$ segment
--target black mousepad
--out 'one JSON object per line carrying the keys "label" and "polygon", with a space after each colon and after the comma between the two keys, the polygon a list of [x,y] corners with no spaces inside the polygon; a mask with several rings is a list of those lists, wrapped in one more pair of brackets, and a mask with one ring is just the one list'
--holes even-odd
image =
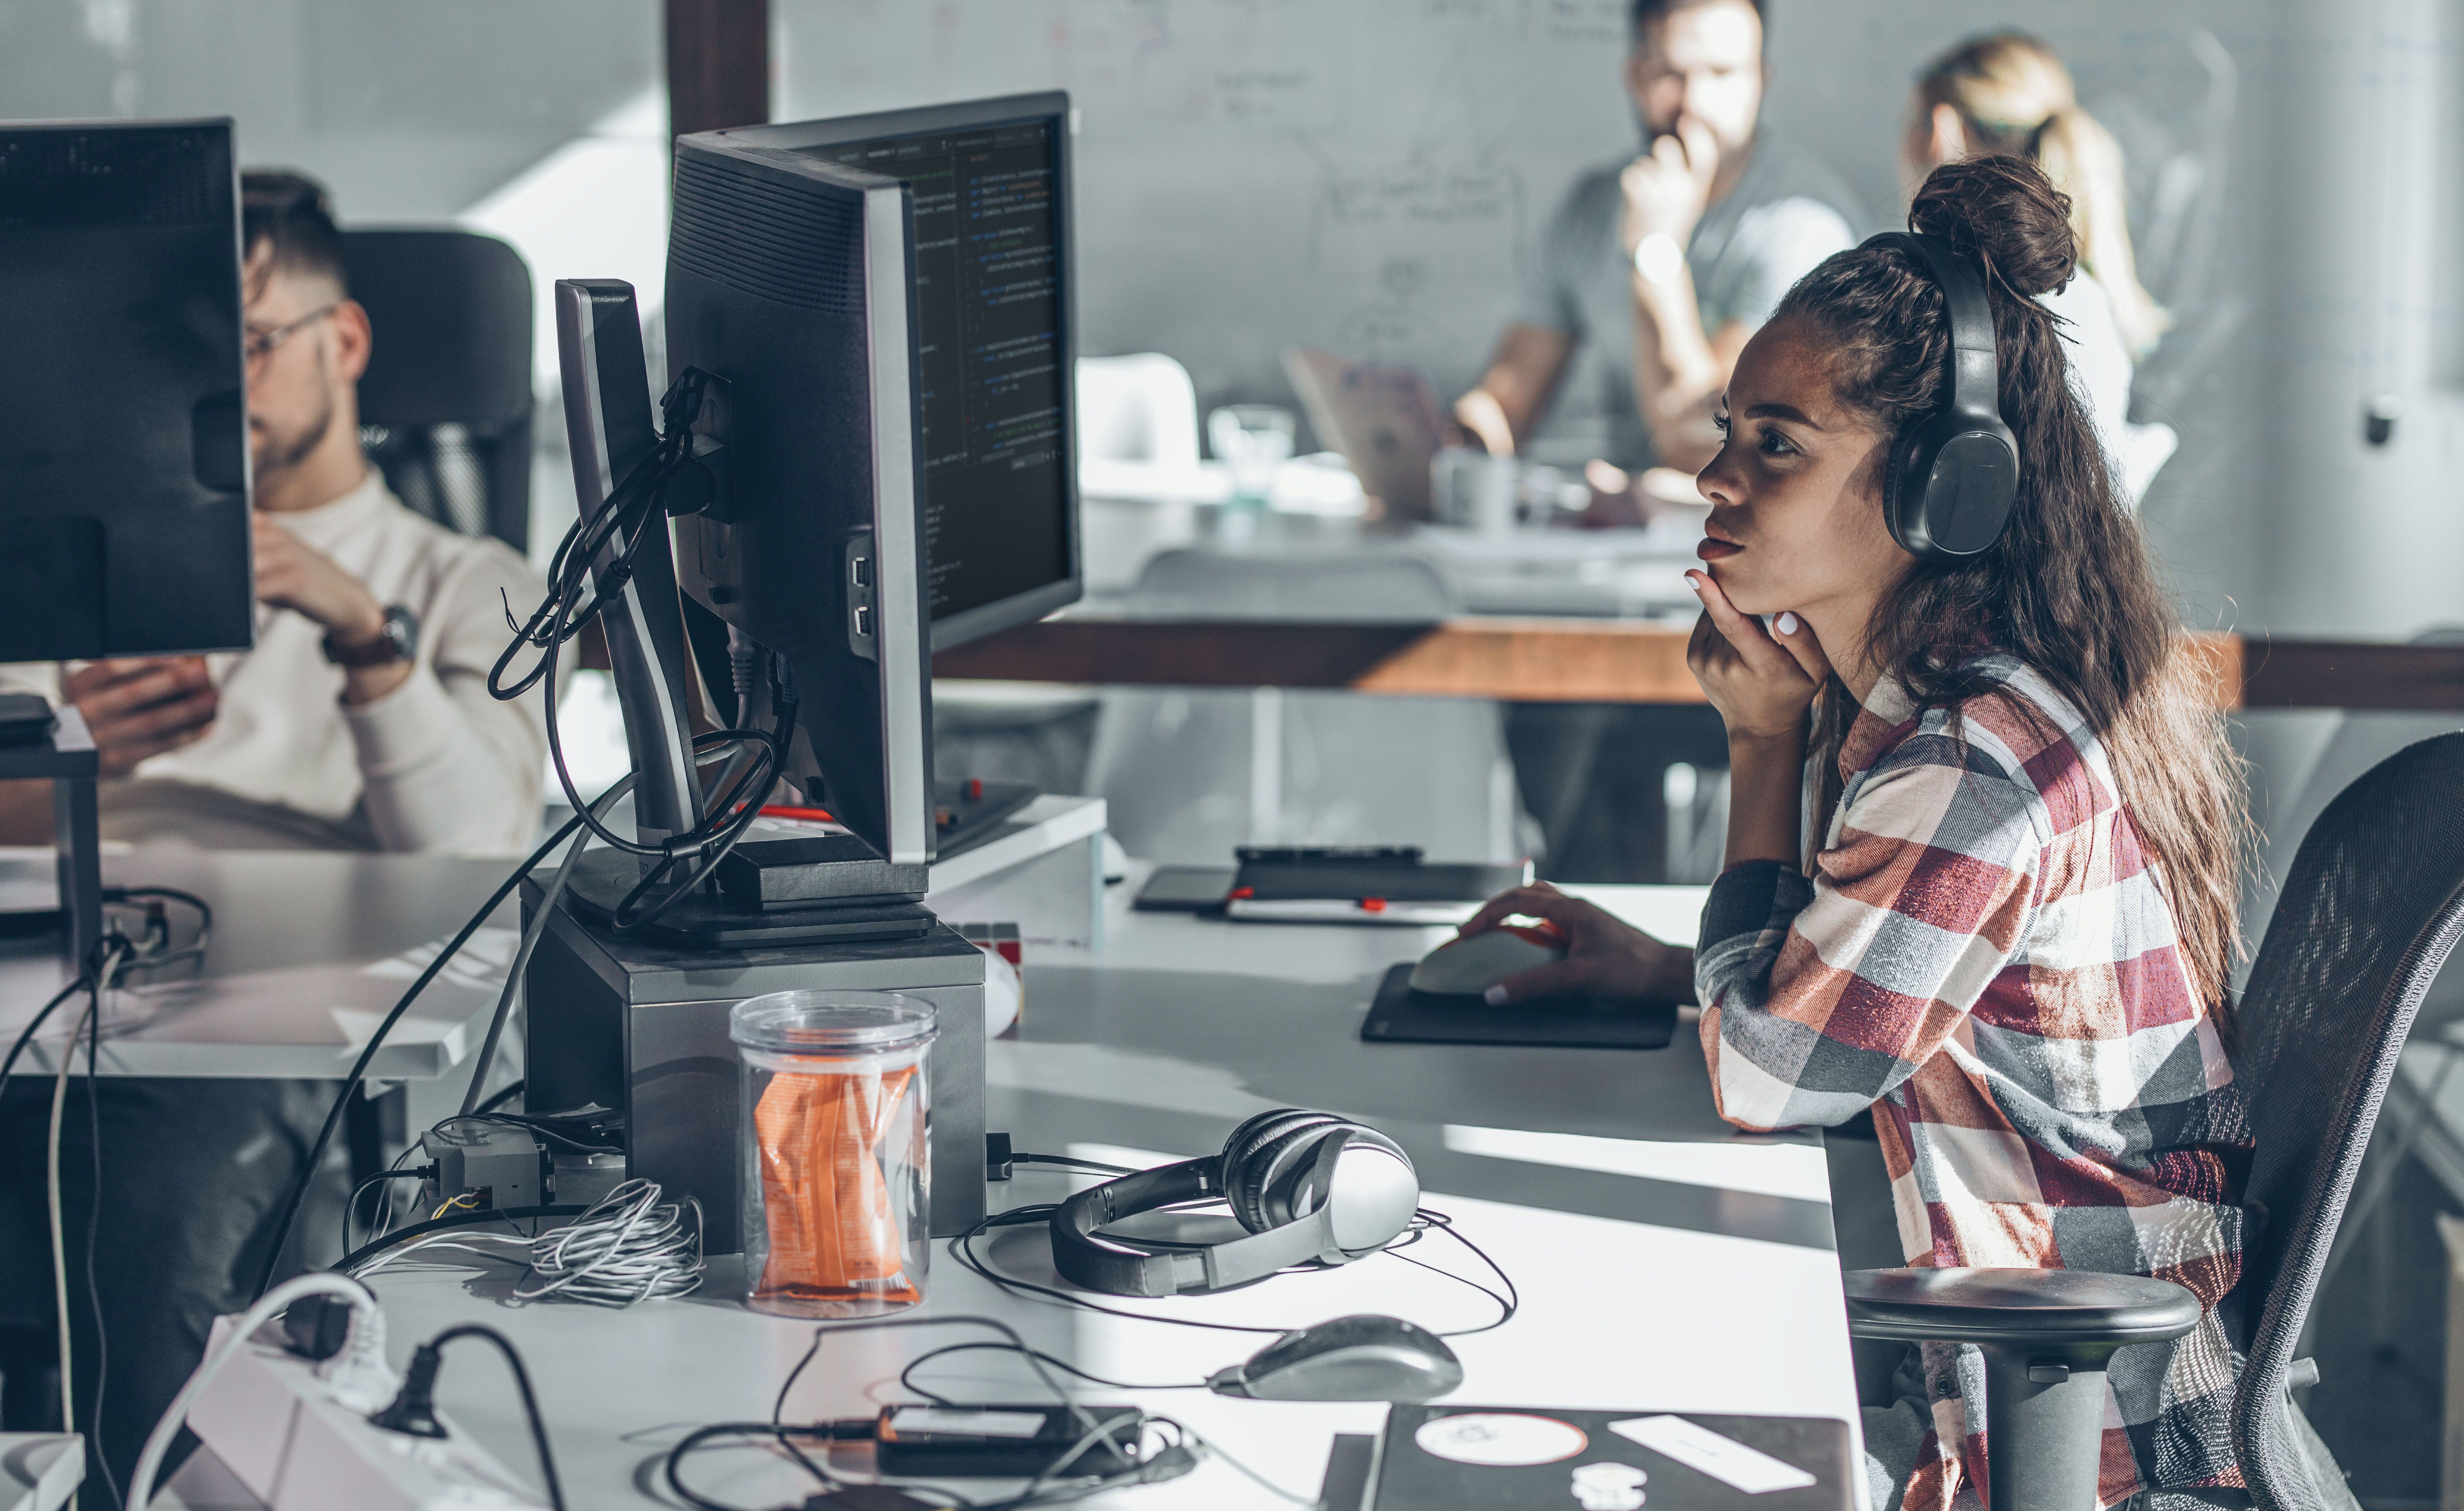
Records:
{"label": "black mousepad", "polygon": [[1669,1043],[1676,1026],[1677,1003],[1557,996],[1492,1008],[1478,996],[1430,994],[1413,990],[1409,984],[1413,962],[1397,963],[1385,974],[1360,1031],[1364,1041],[1629,1049],[1658,1049]]}
{"label": "black mousepad", "polygon": [[[1566,1411],[1525,1407],[1480,1407],[1444,1404],[1396,1404],[1382,1434],[1373,1504],[1379,1511],[1571,1511],[1586,1505],[1647,1506],[1649,1511],[1846,1511],[1852,1504],[1847,1424],[1829,1418],[1751,1416],[1689,1412]],[[1813,1477],[1815,1483],[1751,1493],[1621,1435],[1610,1426],[1671,1414]],[[1419,1445],[1420,1429],[1438,1417],[1495,1415],[1540,1419],[1567,1439],[1555,1448],[1541,1444],[1536,1452],[1563,1454],[1536,1462],[1483,1463],[1442,1457]],[[1643,1482],[1629,1485],[1637,1470]]]}

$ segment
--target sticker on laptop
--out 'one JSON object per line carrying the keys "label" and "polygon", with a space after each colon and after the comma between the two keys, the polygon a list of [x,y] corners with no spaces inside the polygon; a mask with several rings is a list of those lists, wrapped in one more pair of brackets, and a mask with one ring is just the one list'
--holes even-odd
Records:
{"label": "sticker on laptop", "polygon": [[1611,1421],[1610,1431],[1749,1495],[1812,1486],[1817,1482],[1814,1476],[1771,1456],[1672,1414]]}
{"label": "sticker on laptop", "polygon": [[1495,1467],[1522,1467],[1559,1461],[1584,1452],[1589,1438],[1581,1428],[1558,1419],[1524,1413],[1468,1412],[1433,1418],[1417,1428],[1414,1441],[1423,1452],[1454,1462]]}
{"label": "sticker on laptop", "polygon": [[1632,1465],[1609,1461],[1596,1461],[1577,1466],[1572,1473],[1572,1493],[1581,1511],[1641,1511],[1647,1499],[1644,1489],[1648,1473]]}

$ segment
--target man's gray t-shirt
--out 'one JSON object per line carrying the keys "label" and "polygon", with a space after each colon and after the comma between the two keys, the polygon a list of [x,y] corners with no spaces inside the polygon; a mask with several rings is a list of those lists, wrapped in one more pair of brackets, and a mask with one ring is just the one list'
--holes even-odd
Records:
{"label": "man's gray t-shirt", "polygon": [[[1766,129],[1735,187],[1704,213],[1685,251],[1705,334],[1714,336],[1730,321],[1762,324],[1793,284],[1827,257],[1853,246],[1864,215],[1851,190],[1825,164]],[[1551,220],[1525,274],[1516,321],[1565,332],[1596,346],[1604,362],[1609,460],[1631,470],[1654,465],[1658,453],[1636,400],[1632,264],[1618,245],[1622,208],[1621,162],[1592,170],[1577,180]]]}

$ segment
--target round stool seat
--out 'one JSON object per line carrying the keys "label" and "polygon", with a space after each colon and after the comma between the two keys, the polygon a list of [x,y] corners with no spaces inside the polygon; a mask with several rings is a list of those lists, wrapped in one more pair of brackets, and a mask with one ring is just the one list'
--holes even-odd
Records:
{"label": "round stool seat", "polygon": [[2198,1325],[2203,1309],[2195,1294],[2173,1282],[2145,1277],[2075,1270],[2022,1268],[1909,1268],[1850,1272],[1843,1278],[1853,1334],[1861,1338],[2010,1346],[2095,1347],[2167,1341],[2182,1336]]}

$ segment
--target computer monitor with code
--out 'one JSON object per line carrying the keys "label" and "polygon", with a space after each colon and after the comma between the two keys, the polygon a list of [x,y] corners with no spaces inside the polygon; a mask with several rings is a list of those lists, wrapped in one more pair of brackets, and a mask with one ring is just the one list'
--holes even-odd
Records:
{"label": "computer monitor with code", "polygon": [[925,528],[934,643],[942,648],[1041,617],[1081,596],[1075,469],[1070,441],[1074,343],[1069,236],[1069,115],[1067,95],[1055,93],[726,132],[737,146],[779,151],[901,180],[911,187],[914,221],[914,312],[925,487]]}

